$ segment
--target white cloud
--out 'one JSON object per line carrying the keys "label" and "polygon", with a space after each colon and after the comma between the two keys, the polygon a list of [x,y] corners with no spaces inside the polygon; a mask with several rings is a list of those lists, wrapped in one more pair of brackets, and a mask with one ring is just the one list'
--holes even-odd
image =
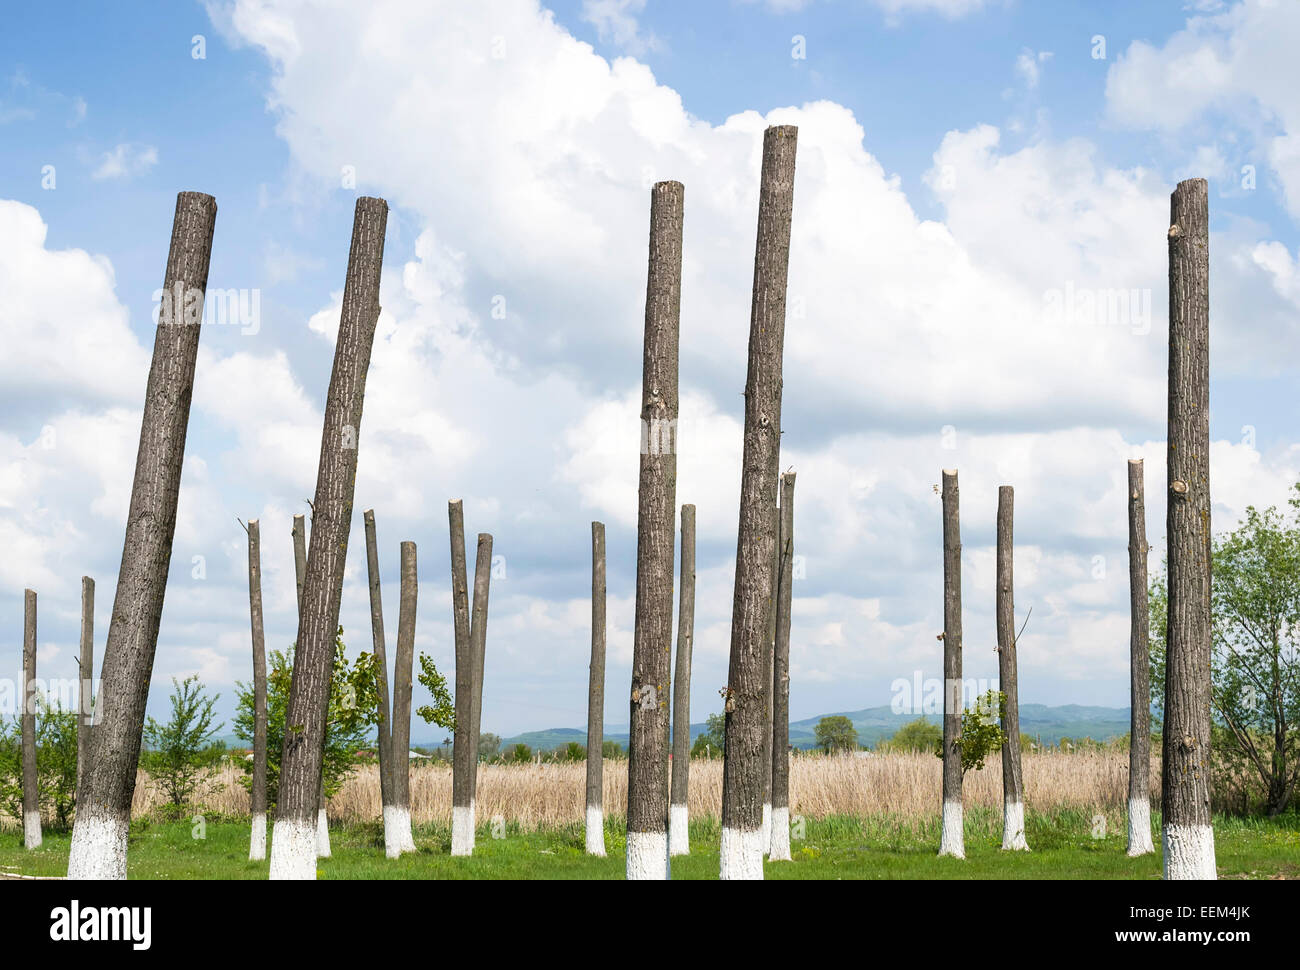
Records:
{"label": "white cloud", "polygon": [[131,177],[142,174],[154,166],[158,160],[158,152],[155,146],[132,143],[120,143],[112,149],[101,154],[98,164],[91,174],[92,179],[100,180]]}
{"label": "white cloud", "polygon": [[662,42],[651,32],[643,33],[637,17],[645,9],[645,0],[583,0],[581,16],[583,20],[595,26],[600,39],[634,55],[662,49]]}

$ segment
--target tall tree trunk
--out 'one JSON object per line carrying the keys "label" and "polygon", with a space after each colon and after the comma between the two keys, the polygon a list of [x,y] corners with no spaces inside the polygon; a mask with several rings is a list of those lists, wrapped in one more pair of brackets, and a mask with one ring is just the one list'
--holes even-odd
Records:
{"label": "tall tree trunk", "polygon": [[605,532],[603,522],[592,522],[591,660],[589,670],[589,688],[586,763],[586,853],[595,856],[605,857],[603,807],[603,710],[605,679],[606,615],[606,577]]}
{"label": "tall tree trunk", "polygon": [[491,534],[479,533],[477,538],[476,561],[470,628],[470,651],[473,662],[473,683],[471,717],[471,741],[470,748],[473,758],[470,779],[470,850],[474,848],[475,832],[473,818],[478,772],[478,751],[481,728],[482,700],[485,662],[485,650],[493,540]]}
{"label": "tall tree trunk", "polygon": [[961,732],[963,696],[961,644],[962,633],[961,610],[961,551],[957,470],[943,470],[942,477],[944,595],[944,714],[943,737],[942,832],[939,854],[964,858],[962,782],[963,778],[958,742]]}
{"label": "tall tree trunk", "polygon": [[[307,529],[305,515],[293,515],[293,527],[292,531],[298,601],[299,620],[300,624],[303,605],[307,563]],[[325,786],[322,772],[322,781],[318,798],[316,838],[318,858],[329,858],[332,854],[327,819]],[[324,761],[325,735],[322,734],[322,766]]]}
{"label": "tall tree trunk", "polygon": [[1209,324],[1208,193],[1205,179],[1181,181],[1171,196],[1171,226],[1168,232],[1169,274],[1168,461],[1167,543],[1168,547],[1168,622],[1162,772],[1162,805],[1165,879],[1213,879],[1217,877],[1210,809],[1211,507],[1209,476]]}
{"label": "tall tree trunk", "polygon": [[690,714],[690,693],[695,595],[695,535],[696,509],[692,503],[681,506],[681,553],[678,631],[673,696],[671,795],[669,826],[670,835],[669,846],[670,855],[689,855],[689,827],[688,794],[691,745]]}
{"label": "tall tree trunk", "polygon": [[367,549],[367,563],[372,631],[372,647],[375,666],[379,722],[377,732],[378,753],[385,849],[387,858],[398,858],[402,851],[398,836],[399,824],[393,798],[391,772],[391,732],[392,706],[389,699],[385,633],[384,629],[375,519],[373,510],[364,510],[363,517]]}
{"label": "tall tree trunk", "polygon": [[317,825],[313,824],[313,809],[320,808],[322,756],[348,538],[350,529],[366,378],[380,306],[379,295],[387,205],[382,199],[363,197],[357,201],[336,351],[326,403],[306,575],[290,698],[287,709],[285,739],[271,857],[271,878],[312,879],[316,873]]}
{"label": "tall tree trunk", "polygon": [[473,740],[472,719],[474,688],[474,658],[470,638],[470,613],[462,500],[449,501],[450,544],[455,657],[455,720],[453,757],[452,836],[451,855],[472,855],[474,843],[474,775],[477,769],[478,756]]}
{"label": "tall tree trunk", "polygon": [[94,700],[95,696],[93,664],[94,644],[94,579],[88,576],[82,576],[82,585],[79,671],[80,677],[79,695],[77,771],[76,794],[78,805],[85,789],[85,779],[89,766],[90,749],[94,720]]}
{"label": "tall tree trunk", "polygon": [[248,574],[254,690],[254,762],[251,792],[251,806],[252,820],[249,859],[253,861],[264,860],[266,856],[267,770],[267,680],[261,583],[260,552],[260,528],[258,520],[250,520],[247,526],[248,546]]}
{"label": "tall tree trunk", "polygon": [[668,750],[676,503],[675,499],[678,401],[678,356],[684,191],[681,182],[657,182],[652,189],[647,290],[645,313],[639,473],[637,573],[630,717],[626,874],[628,879],[668,879]]}
{"label": "tall tree trunk", "polygon": [[142,423],[123,548],[101,675],[102,715],[93,733],[86,789],[75,819],[67,874],[74,879],[126,879],[127,838],[146,708],[168,575],[206,285],[217,206],[212,196],[186,191],[178,195],[164,281],[164,291],[143,408]]}
{"label": "tall tree trunk", "polygon": [[769,855],[771,840],[772,781],[772,761],[774,722],[774,707],[773,688],[776,632],[777,628],[778,592],[782,541],[781,528],[781,508],[775,502],[773,507],[774,519],[772,531],[777,540],[773,547],[771,589],[771,596],[768,608],[768,624],[765,642],[764,673],[763,684],[766,695],[765,699],[766,719],[762,763],[764,767],[761,833],[761,845],[764,856]]}
{"label": "tall tree trunk", "polygon": [[789,800],[789,655],[791,620],[793,570],[793,542],[795,473],[791,472],[781,476],[780,568],[777,592],[777,619],[774,644],[773,683],[772,786],[772,811],[769,858],[773,860],[790,860]]}
{"label": "tall tree trunk", "polygon": [[1013,523],[1014,513],[1014,492],[1012,486],[1000,486],[998,496],[996,566],[996,628],[998,645],[1000,689],[1004,696],[1005,711],[1002,720],[1002,730],[1008,737],[1002,749],[1004,812],[1003,850],[1028,851],[1025,829],[1018,695],[1017,644],[1014,623]]}
{"label": "tall tree trunk", "polygon": [[391,767],[391,787],[395,813],[399,852],[416,852],[411,829],[409,764],[412,692],[412,679],[418,586],[416,543],[404,540],[400,547],[401,570],[398,631],[393,684],[393,725],[390,737]]}
{"label": "tall tree trunk", "polygon": [[1149,791],[1150,756],[1149,615],[1147,568],[1148,546],[1146,538],[1143,459],[1128,460],[1128,496],[1130,599],[1130,655],[1131,705],[1128,856],[1138,856],[1154,852],[1150,820]]}
{"label": "tall tree trunk", "polygon": [[24,845],[29,851],[39,848],[43,841],[42,836],[36,739],[37,686],[36,679],[36,648],[37,596],[34,590],[26,589],[24,593],[23,690],[23,705],[21,717],[22,777]]}
{"label": "tall tree trunk", "polygon": [[764,737],[767,718],[764,653],[771,588],[779,456],[785,311],[797,139],[796,126],[772,126],[764,134],[746,385],[743,459],[725,726],[720,874],[723,879],[759,879],[763,878],[761,830]]}

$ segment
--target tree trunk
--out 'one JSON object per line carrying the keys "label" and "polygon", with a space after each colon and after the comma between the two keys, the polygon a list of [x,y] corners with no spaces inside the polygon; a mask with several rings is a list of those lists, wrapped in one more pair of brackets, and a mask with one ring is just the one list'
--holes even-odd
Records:
{"label": "tree trunk", "polygon": [[490,534],[480,533],[477,538],[476,561],[469,639],[473,678],[470,749],[473,758],[470,776],[470,851],[474,848],[475,832],[473,821],[473,808],[475,803],[478,768],[478,751],[481,728],[482,699],[485,661],[485,650],[493,539]]}
{"label": "tree trunk", "polygon": [[39,796],[36,737],[37,687],[36,679],[37,619],[37,593],[28,588],[24,594],[23,689],[23,706],[21,720],[23,828],[25,849],[32,850],[39,848],[43,842]]}
{"label": "tree trunk", "polygon": [[315,878],[317,834],[312,816],[322,797],[321,765],[345,562],[352,512],[365,384],[380,306],[379,295],[387,205],[382,199],[362,197],[357,201],[345,289],[333,368],[326,403],[306,574],[290,698],[286,714],[285,740],[271,855],[271,878]]}
{"label": "tree trunk", "polygon": [[1013,533],[1014,493],[1012,486],[1000,486],[998,496],[996,566],[996,627],[998,647],[1000,689],[1004,696],[1005,712],[1002,719],[1002,730],[1008,737],[1002,749],[1004,803],[1004,827],[1002,849],[1028,851],[1025,828],[1018,700],[1017,648],[1014,613]]}
{"label": "tree trunk", "polygon": [[93,733],[95,697],[93,665],[94,643],[94,579],[88,576],[82,576],[82,600],[79,667],[80,681],[78,702],[79,709],[77,738],[78,742],[76,795],[78,804],[85,789],[85,780],[89,765],[91,739]]}
{"label": "tree trunk", "polygon": [[942,474],[944,592],[944,714],[943,739],[942,832],[939,854],[964,858],[964,845],[961,759],[957,743],[960,736],[963,704],[961,641],[962,635],[961,610],[961,551],[957,470],[944,470]]}
{"label": "tree trunk", "polygon": [[605,682],[606,612],[606,577],[605,532],[603,523],[592,522],[591,660],[589,670],[589,689],[586,764],[586,853],[603,858],[606,854],[604,835],[603,804],[603,707]]}
{"label": "tree trunk", "polygon": [[679,182],[658,182],[652,190],[644,338],[639,475],[637,573],[630,717],[626,875],[628,879],[666,879],[668,875],[668,752],[676,498],[675,494],[678,402],[678,363],[684,188]]}
{"label": "tree trunk", "polygon": [[473,740],[472,719],[474,688],[474,655],[471,648],[470,631],[470,614],[462,501],[449,501],[450,541],[455,652],[455,718],[453,760],[453,817],[451,855],[472,855],[474,841],[474,779],[478,758]]}
{"label": "tree trunk", "polygon": [[178,195],[164,281],[164,292],[148,379],[122,557],[101,674],[102,716],[92,735],[90,765],[85,794],[75,820],[68,865],[70,879],[126,879],[127,838],[147,701],[171,555],[186,435],[217,205],[212,196],[186,191]]}
{"label": "tree trunk", "polygon": [[398,633],[394,672],[392,713],[393,725],[390,737],[391,769],[391,788],[396,817],[396,832],[399,852],[416,852],[411,829],[409,763],[414,645],[418,587],[416,544],[407,540],[400,545],[401,569]]}
{"label": "tree trunk", "polygon": [[766,703],[764,652],[771,587],[780,438],[783,344],[797,136],[795,126],[768,127],[764,138],[745,398],[743,460],[725,727],[720,874],[723,879],[762,879],[761,811]]}
{"label": "tree trunk", "polygon": [[254,764],[251,791],[252,824],[249,859],[253,861],[265,860],[266,854],[267,772],[267,678],[261,584],[260,551],[260,529],[258,520],[250,520],[247,527],[248,543],[248,573],[254,690]]}
{"label": "tree trunk", "polygon": [[774,709],[773,690],[775,645],[777,625],[778,593],[782,540],[781,527],[781,510],[779,504],[774,503],[773,509],[774,517],[772,531],[776,539],[773,549],[772,565],[771,596],[768,608],[768,621],[767,634],[764,645],[765,649],[763,686],[766,694],[765,700],[766,718],[762,763],[764,767],[761,833],[761,845],[764,856],[769,855],[771,840],[772,783],[772,761],[774,722]]}
{"label": "tree trunk", "polygon": [[1168,623],[1162,770],[1162,805],[1165,879],[1216,879],[1215,853],[1210,811],[1211,509],[1209,478],[1209,317],[1208,200],[1206,180],[1192,179],[1180,182],[1171,196],[1171,226],[1168,232],[1169,274],[1168,462],[1167,542],[1168,546]]}
{"label": "tree trunk", "polygon": [[1149,548],[1146,537],[1144,491],[1144,465],[1142,459],[1128,460],[1128,500],[1130,600],[1131,621],[1130,630],[1131,728],[1130,732],[1129,823],[1128,856],[1138,856],[1154,852],[1150,821],[1149,790],[1150,755],[1149,620],[1147,561]]}
{"label": "tree trunk", "polygon": [[399,823],[393,800],[391,773],[391,732],[392,706],[389,699],[385,633],[383,621],[380,574],[378,559],[375,519],[373,510],[364,510],[363,517],[367,549],[367,562],[372,633],[372,648],[375,666],[379,722],[377,732],[378,753],[385,848],[387,858],[398,858],[402,850],[397,834]]}
{"label": "tree trunk", "polygon": [[691,744],[690,729],[690,693],[695,595],[695,532],[696,510],[693,504],[681,506],[681,554],[678,632],[673,695],[671,794],[669,826],[670,834],[669,847],[670,855],[689,855],[689,828],[688,795]]}
{"label": "tree trunk", "polygon": [[777,591],[777,619],[774,644],[773,676],[772,809],[769,858],[773,860],[790,861],[789,798],[789,654],[791,618],[793,569],[793,525],[795,473],[791,472],[781,476],[780,568]]}
{"label": "tree trunk", "polygon": [[[307,529],[305,515],[294,515],[292,534],[293,539],[299,616],[301,620],[307,563]],[[322,773],[322,782],[318,798],[316,837],[318,858],[327,858],[331,856],[331,851],[326,808],[326,796]],[[322,766],[325,741],[323,733],[322,738]]]}

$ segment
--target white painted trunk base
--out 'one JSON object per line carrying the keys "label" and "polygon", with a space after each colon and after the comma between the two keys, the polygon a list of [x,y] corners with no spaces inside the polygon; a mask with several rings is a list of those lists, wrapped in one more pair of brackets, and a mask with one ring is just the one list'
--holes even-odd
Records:
{"label": "white painted trunk base", "polygon": [[944,801],[942,812],[942,831],[939,855],[964,859],[963,803],[959,801]]}
{"label": "white painted trunk base", "polygon": [[395,839],[399,855],[403,853],[413,853],[417,851],[413,838],[412,825],[409,806],[392,806]]}
{"label": "white painted trunk base", "polygon": [[603,810],[601,806],[588,805],[586,809],[586,826],[585,830],[586,846],[586,853],[593,856],[606,857],[603,820]]}
{"label": "white painted trunk base", "polygon": [[43,842],[41,823],[41,816],[39,810],[24,813],[23,821],[24,835],[24,845],[27,850],[33,850],[39,848]]}
{"label": "white painted trunk base", "polygon": [[1017,801],[1006,801],[1004,805],[1004,829],[1002,849],[1010,851],[1029,851],[1025,833],[1024,808],[1023,802]]}
{"label": "white painted trunk base", "polygon": [[75,817],[68,866],[68,878],[86,880],[121,880],[127,878],[127,841],[129,822],[123,819],[87,815]]}
{"label": "white painted trunk base", "polygon": [[761,829],[745,830],[724,827],[721,834],[720,853],[720,878],[724,880],[762,880],[764,876],[763,871],[763,849]]}
{"label": "white painted trunk base", "polygon": [[1211,825],[1182,826],[1178,825],[1164,825],[1163,836],[1164,879],[1169,880],[1217,880],[1213,830]]}
{"label": "white painted trunk base", "polygon": [[626,876],[627,880],[668,880],[668,837],[666,832],[636,832],[628,831],[627,837]]}
{"label": "white painted trunk base", "polygon": [[475,808],[473,800],[468,807],[452,807],[452,833],[451,856],[469,856],[473,853],[475,838]]}
{"label": "white painted trunk base", "polygon": [[269,878],[273,880],[316,880],[318,822],[307,820],[277,819],[273,825]]}
{"label": "white painted trunk base", "polygon": [[267,826],[265,813],[255,813],[252,818],[249,859],[251,861],[262,861],[266,859],[266,846]]}
{"label": "white painted trunk base", "polygon": [[772,821],[771,816],[772,807],[770,802],[762,804],[761,839],[762,849],[764,856],[768,855],[770,846]]}
{"label": "white painted trunk base", "polygon": [[669,856],[681,856],[689,854],[689,830],[688,826],[689,818],[687,805],[670,804],[669,813]]}
{"label": "white painted trunk base", "polygon": [[1134,857],[1154,852],[1150,820],[1150,809],[1149,800],[1145,798],[1131,798],[1128,805],[1129,834],[1127,856]]}
{"label": "white painted trunk base", "polygon": [[789,807],[773,807],[771,819],[771,832],[769,848],[769,859],[773,861],[791,861],[791,854],[789,812]]}
{"label": "white painted trunk base", "polygon": [[317,858],[331,858],[331,849],[326,809],[320,808],[318,812],[317,827]]}

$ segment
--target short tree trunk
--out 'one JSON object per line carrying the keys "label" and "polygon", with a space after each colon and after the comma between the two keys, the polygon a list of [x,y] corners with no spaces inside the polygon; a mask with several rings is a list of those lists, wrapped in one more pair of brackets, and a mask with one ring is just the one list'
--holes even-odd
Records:
{"label": "short tree trunk", "polygon": [[793,538],[795,473],[791,472],[781,476],[780,521],[780,565],[777,590],[777,617],[773,656],[773,701],[772,770],[772,811],[769,856],[776,861],[791,860],[789,814],[789,655],[791,620],[794,542]]}
{"label": "short tree trunk", "polygon": [[320,799],[322,757],[348,538],[351,522],[365,384],[380,306],[379,293],[387,209],[384,200],[364,197],[357,200],[347,276],[333,368],[326,403],[306,575],[291,690],[286,715],[286,729],[270,867],[272,878],[314,879]]}
{"label": "short tree trunk", "polygon": [[260,528],[258,520],[250,520],[247,527],[248,543],[248,573],[254,690],[254,764],[251,791],[252,826],[249,859],[253,861],[265,860],[266,854],[267,768],[267,681],[260,560]]}
{"label": "short tree trunk", "polygon": [[690,693],[695,595],[695,534],[696,510],[693,504],[681,506],[681,554],[679,612],[673,698],[671,790],[669,826],[669,855],[685,855],[689,853],[689,823],[688,800],[691,742],[690,713]]}
{"label": "short tree trunk", "polygon": [[36,739],[37,685],[36,677],[37,613],[37,593],[27,588],[24,592],[23,689],[23,706],[21,719],[22,790],[24,845],[27,850],[34,850],[42,846],[42,836]]}
{"label": "short tree trunk", "polygon": [[473,789],[478,757],[472,741],[472,719],[474,688],[474,660],[470,638],[470,614],[462,501],[449,501],[449,512],[455,659],[455,711],[452,809],[453,817],[451,855],[472,855],[474,841],[474,818]]}
{"label": "short tree trunk", "polygon": [[396,811],[395,826],[399,852],[416,852],[411,829],[410,806],[410,741],[413,663],[418,586],[416,543],[406,541],[401,543],[401,578],[397,646],[394,671],[393,700],[393,725],[391,735],[391,785],[393,804]]}
{"label": "short tree trunk", "polygon": [[387,661],[375,519],[373,510],[364,510],[363,517],[367,549],[367,564],[372,634],[372,653],[374,657],[379,721],[377,731],[382,814],[386,857],[397,858],[402,851],[398,833],[402,827],[394,805],[390,765],[392,706],[389,699]]}
{"label": "short tree trunk", "polygon": [[939,854],[964,858],[964,844],[961,758],[957,743],[960,736],[963,705],[961,641],[962,637],[961,608],[961,550],[957,470],[943,470],[942,477],[944,591],[944,714],[943,737],[942,829]]}
{"label": "short tree trunk", "polygon": [[767,714],[762,757],[764,766],[761,832],[761,844],[764,856],[769,855],[771,840],[772,786],[772,761],[774,725],[774,692],[773,688],[775,653],[775,642],[777,634],[780,562],[782,542],[781,527],[781,510],[778,504],[774,504],[774,516],[773,533],[776,538],[773,550],[771,587],[771,598],[768,611],[768,628],[765,643],[765,669],[763,684],[766,693],[765,706]]}
{"label": "short tree trunk", "polygon": [[79,800],[69,856],[68,877],[76,879],[125,879],[127,839],[147,702],[171,556],[188,419],[192,397],[201,320],[217,206],[212,196],[184,191],[178,195],[164,283],[165,300],[160,310],[142,417],[142,423],[123,548],[101,675],[102,714],[93,733],[84,796]]}
{"label": "short tree trunk", "polygon": [[1215,852],[1210,810],[1211,506],[1209,475],[1209,243],[1207,182],[1201,178],[1180,182],[1171,196],[1171,226],[1168,232],[1169,276],[1168,461],[1167,541],[1168,547],[1168,619],[1162,771],[1162,804],[1165,879],[1216,879]]}
{"label": "short tree trunk", "polygon": [[478,751],[481,728],[482,699],[485,661],[485,651],[493,542],[493,537],[486,533],[479,533],[477,539],[475,576],[470,614],[470,626],[469,637],[473,677],[470,748],[473,760],[469,779],[470,785],[471,825],[469,831],[471,852],[475,841],[475,827],[473,823],[473,807],[475,803],[478,771]]}
{"label": "short tree trunk", "polygon": [[1002,849],[1028,851],[1029,847],[1026,840],[1018,703],[1018,681],[1017,650],[1014,611],[1013,535],[1014,495],[1012,486],[1000,486],[997,519],[996,575],[996,624],[998,645],[1000,690],[1004,694],[1005,712],[1002,719],[1002,729],[1007,738],[1002,750],[1004,802],[1004,827]]}
{"label": "short tree trunk", "polygon": [[90,749],[94,719],[94,598],[95,584],[93,578],[83,575],[82,584],[79,670],[80,675],[77,741],[78,741],[76,797],[78,804],[85,789],[85,777],[89,768]]}
{"label": "short tree trunk", "polygon": [[[304,594],[307,563],[308,534],[305,515],[299,514],[293,516],[292,536],[293,540],[299,616],[300,623]],[[326,807],[326,795],[322,776],[322,782],[318,799],[316,834],[317,856],[321,858],[330,858],[331,850]],[[322,766],[325,741],[322,735]]]}
{"label": "short tree trunk", "polygon": [[603,707],[605,683],[606,617],[606,564],[604,523],[592,521],[591,659],[589,669],[589,681],[586,768],[586,853],[602,857],[606,855],[603,813]]}
{"label": "short tree trunk", "polygon": [[1144,465],[1141,459],[1128,461],[1128,509],[1131,625],[1130,629],[1131,717],[1128,816],[1129,823],[1128,856],[1138,856],[1154,852],[1150,820],[1149,790],[1150,756],[1149,617],[1147,561],[1149,547],[1146,538],[1144,496]]}

